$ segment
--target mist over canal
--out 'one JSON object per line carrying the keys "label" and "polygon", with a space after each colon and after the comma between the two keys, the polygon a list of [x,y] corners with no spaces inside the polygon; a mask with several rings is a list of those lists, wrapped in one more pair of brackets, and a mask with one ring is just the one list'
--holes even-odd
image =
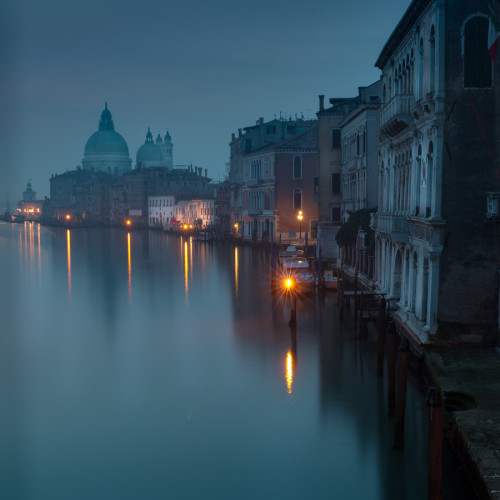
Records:
{"label": "mist over canal", "polygon": [[271,299],[268,271],[269,256],[249,247],[213,246],[151,231],[127,232],[120,229],[54,229],[32,224],[0,224],[1,328],[0,339],[0,465],[3,469],[0,497],[8,499],[321,499],[325,498],[416,499],[426,498],[426,424],[423,398],[410,382],[407,406],[406,449],[392,450],[392,420],[387,417],[385,381],[376,379],[376,344],[356,338],[351,327],[337,325],[334,293],[298,302],[296,336],[291,335],[289,304]]}

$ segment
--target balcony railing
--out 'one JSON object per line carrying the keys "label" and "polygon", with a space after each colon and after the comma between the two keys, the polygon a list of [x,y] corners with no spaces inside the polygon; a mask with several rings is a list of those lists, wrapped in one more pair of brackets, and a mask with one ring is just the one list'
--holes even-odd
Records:
{"label": "balcony railing", "polygon": [[[376,221],[375,226],[377,231],[391,234],[392,241],[404,242],[408,240],[409,227],[407,217],[402,215],[387,215],[377,214],[375,219]],[[373,217],[370,223],[373,229]]]}
{"label": "balcony railing", "polygon": [[393,97],[382,109],[380,115],[380,128],[382,133],[392,136],[396,135],[410,125],[413,119],[412,120],[411,112],[415,103],[414,95],[410,94],[400,94]]}

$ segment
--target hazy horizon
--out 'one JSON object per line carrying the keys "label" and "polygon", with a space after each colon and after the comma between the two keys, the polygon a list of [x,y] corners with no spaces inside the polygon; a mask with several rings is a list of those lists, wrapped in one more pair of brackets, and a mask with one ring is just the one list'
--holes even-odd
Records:
{"label": "hazy horizon", "polygon": [[190,0],[181,3],[150,0],[142,3],[92,0],[75,4],[54,0],[40,4],[33,0],[7,1],[0,4],[0,44],[5,71],[0,93],[2,166],[0,170],[0,206],[4,206],[8,195],[12,208],[21,198],[29,178],[39,199],[49,195],[49,176],[74,169],[81,164],[86,141],[97,129],[100,116],[106,101],[112,114],[116,130],[127,142],[133,168],[137,149],[143,144],[148,125],[155,137],[169,130],[174,146],[174,164],[192,164],[208,170],[208,175],[215,180],[222,179],[228,162],[231,134],[263,117],[266,121],[278,116],[315,118],[318,107],[318,94],[325,94],[327,98],[356,96],[359,87],[369,85],[379,78],[380,72],[374,65],[380,51],[410,3],[391,0],[382,5],[365,1],[347,4],[333,1],[315,0],[307,3],[257,0],[249,5],[222,0],[212,3]]}

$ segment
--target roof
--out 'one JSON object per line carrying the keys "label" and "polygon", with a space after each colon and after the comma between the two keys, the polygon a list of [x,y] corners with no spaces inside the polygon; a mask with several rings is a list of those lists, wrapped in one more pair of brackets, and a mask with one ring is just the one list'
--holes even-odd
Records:
{"label": "roof", "polygon": [[432,2],[432,0],[413,0],[394,30],[384,46],[375,64],[379,69],[383,70],[389,59],[407,34],[409,33],[415,23],[424,11]]}
{"label": "roof", "polygon": [[248,155],[271,151],[291,151],[289,150],[298,151],[298,150],[305,151],[317,151],[319,147],[318,125],[316,121],[316,124],[308,130],[299,134],[279,143],[274,143],[248,153]]}

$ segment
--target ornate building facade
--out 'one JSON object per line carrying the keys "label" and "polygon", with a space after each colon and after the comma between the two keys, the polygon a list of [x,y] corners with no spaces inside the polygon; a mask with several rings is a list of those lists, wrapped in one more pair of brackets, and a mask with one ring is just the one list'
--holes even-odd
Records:
{"label": "ornate building facade", "polygon": [[496,103],[492,63],[487,52],[488,19],[485,2],[466,0],[414,0],[386,43],[376,63],[381,70],[383,104],[380,115],[378,210],[371,223],[376,233],[376,280],[378,289],[387,293],[397,306],[396,325],[420,343],[447,340],[491,343],[496,319],[496,288],[495,237],[486,223],[485,208],[486,191],[500,184],[481,130],[487,130],[495,138],[495,115]]}

